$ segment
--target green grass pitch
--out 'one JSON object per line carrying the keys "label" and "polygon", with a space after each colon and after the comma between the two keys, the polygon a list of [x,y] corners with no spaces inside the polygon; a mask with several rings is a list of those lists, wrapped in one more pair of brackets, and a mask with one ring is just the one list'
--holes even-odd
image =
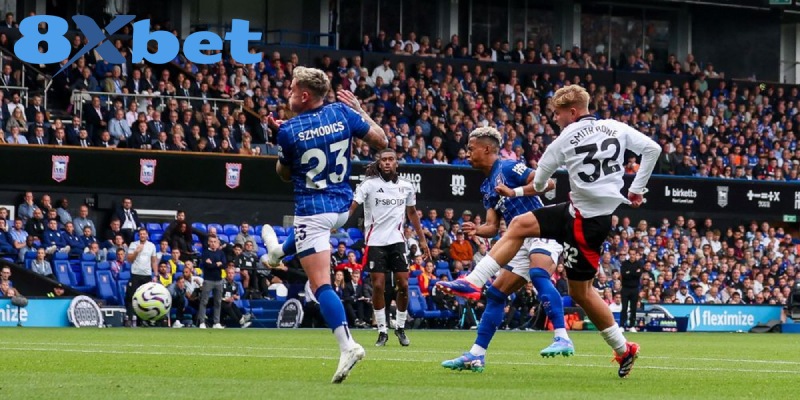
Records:
{"label": "green grass pitch", "polygon": [[375,348],[376,331],[354,330],[354,335],[368,353],[342,385],[329,384],[338,361],[338,348],[329,330],[299,330],[95,329],[46,329],[10,328],[1,330],[0,397],[10,399],[352,399],[515,399],[530,398],[553,399],[682,399],[709,398],[794,399],[800,371],[800,335],[754,334],[712,334],[636,333],[626,336],[642,345],[641,355],[628,379],[618,378],[609,350],[597,332],[573,332],[577,355],[570,358],[541,359],[537,352],[552,340],[549,332],[498,332],[490,349],[484,374],[446,370],[439,365],[442,360],[457,356],[473,343],[475,331],[408,331],[411,347],[401,348],[392,334],[386,348]]}

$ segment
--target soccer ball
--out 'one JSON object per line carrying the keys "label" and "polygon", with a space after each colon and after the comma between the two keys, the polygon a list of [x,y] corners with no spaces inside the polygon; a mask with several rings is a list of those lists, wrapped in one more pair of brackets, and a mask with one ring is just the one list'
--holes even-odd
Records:
{"label": "soccer ball", "polygon": [[132,306],[135,313],[140,319],[148,321],[154,321],[163,318],[169,311],[171,307],[172,298],[168,290],[162,285],[158,283],[150,282],[139,287],[133,295]]}

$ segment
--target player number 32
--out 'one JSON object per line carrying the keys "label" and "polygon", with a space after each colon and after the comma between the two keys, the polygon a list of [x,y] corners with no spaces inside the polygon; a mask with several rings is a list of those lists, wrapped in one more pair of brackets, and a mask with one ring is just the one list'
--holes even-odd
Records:
{"label": "player number 32", "polygon": [[[306,173],[306,188],[319,190],[326,189],[329,181],[331,184],[341,183],[344,179],[348,166],[347,150],[349,149],[349,140],[342,140],[329,145],[329,154],[326,154],[323,150],[315,148],[310,149],[303,153],[301,160],[302,164],[310,165],[312,160],[316,160],[316,166]],[[335,152],[335,164],[333,167],[333,171],[329,173],[326,181],[325,177],[320,177],[328,165],[328,156],[333,156]]]}

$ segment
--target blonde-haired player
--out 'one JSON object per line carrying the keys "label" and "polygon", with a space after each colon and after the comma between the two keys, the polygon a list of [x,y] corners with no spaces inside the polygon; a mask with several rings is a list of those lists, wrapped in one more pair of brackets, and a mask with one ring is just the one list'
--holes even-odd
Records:
{"label": "blonde-haired player", "polygon": [[[610,228],[611,215],[620,204],[628,204],[635,208],[641,206],[648,181],[660,152],[659,145],[629,126],[614,120],[597,120],[588,110],[589,94],[577,84],[558,89],[553,99],[555,121],[562,129],[558,138],[550,144],[540,160],[532,184],[514,188],[498,187],[500,193],[509,196],[534,195],[545,190],[552,174],[564,164],[567,168],[571,186],[570,201],[541,209],[515,217],[504,236],[479,263],[492,268],[509,263],[528,237],[550,238],[564,244],[564,262],[567,268],[570,295],[585,311],[615,353],[615,358],[619,365],[618,376],[625,377],[630,373],[639,351],[639,345],[626,340],[608,308],[591,286],[599,264],[600,250]],[[620,193],[623,187],[623,160],[626,149],[643,156],[640,167],[628,191],[627,198]]]}

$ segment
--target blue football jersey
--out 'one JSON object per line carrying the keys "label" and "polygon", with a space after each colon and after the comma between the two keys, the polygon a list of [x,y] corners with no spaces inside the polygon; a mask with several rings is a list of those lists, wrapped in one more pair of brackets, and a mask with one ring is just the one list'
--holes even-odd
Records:
{"label": "blue football jersey", "polygon": [[340,213],[348,211],[353,198],[353,194],[349,181],[351,169],[351,145],[352,135],[362,139],[369,131],[369,124],[357,113],[345,104],[336,102],[308,111],[286,121],[280,127],[277,138],[279,162],[291,168],[291,179],[294,187],[295,201],[295,216],[306,216],[327,213]]}
{"label": "blue football jersey", "polygon": [[508,225],[515,216],[541,208],[543,205],[538,196],[506,197],[500,195],[496,193],[495,189],[498,184],[502,183],[511,188],[514,188],[525,185],[529,176],[533,171],[523,163],[510,160],[502,160],[498,159],[494,164],[490,173],[486,180],[481,184],[481,191],[483,194],[483,204],[486,209],[495,209]]}

